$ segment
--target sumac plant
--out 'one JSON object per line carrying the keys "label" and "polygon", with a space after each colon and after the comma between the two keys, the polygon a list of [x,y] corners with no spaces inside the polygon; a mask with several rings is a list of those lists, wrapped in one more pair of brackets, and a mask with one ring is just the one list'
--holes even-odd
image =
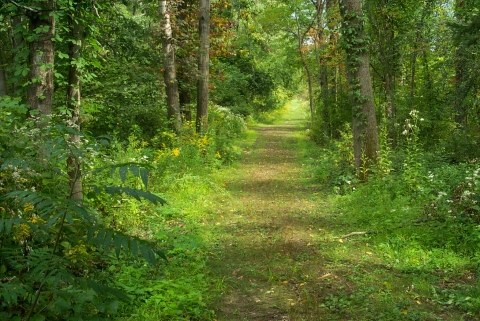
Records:
{"label": "sumac plant", "polygon": [[[149,241],[128,235],[103,224],[99,213],[89,200],[98,195],[108,195],[134,198],[163,205],[165,200],[147,191],[148,181],[148,165],[136,163],[119,164],[96,170],[89,168],[89,160],[96,152],[98,144],[82,137],[81,143],[72,143],[68,138],[73,134],[80,135],[72,127],[62,124],[61,120],[50,120],[47,126],[39,128],[36,121],[22,121],[21,126],[11,126],[9,132],[2,132],[2,148],[0,156],[0,271],[0,320],[95,320],[108,318],[115,314],[120,302],[131,299],[116,288],[113,279],[106,270],[115,256],[125,255],[132,258],[131,262],[141,259],[156,267],[159,259],[165,259],[164,253]],[[82,170],[89,178],[100,171],[110,171],[110,175],[120,175],[121,186],[108,186],[97,183],[92,179],[83,182],[85,195],[89,195],[88,199],[72,199],[72,188],[69,184],[67,160],[73,156],[80,162]],[[143,185],[142,189],[125,186],[127,175],[134,175]]]}

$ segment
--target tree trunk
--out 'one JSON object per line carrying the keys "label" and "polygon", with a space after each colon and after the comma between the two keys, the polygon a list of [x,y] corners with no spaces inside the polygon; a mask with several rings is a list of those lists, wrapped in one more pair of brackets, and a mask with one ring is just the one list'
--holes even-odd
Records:
{"label": "tree trunk", "polygon": [[[80,9],[82,0],[79,0],[76,4],[76,10],[70,18],[71,37],[74,41],[69,42],[69,61],[70,59],[66,101],[67,99],[67,107],[71,114],[71,121],[77,132],[81,131],[80,130],[81,92],[81,88],[80,71],[78,65],[81,55],[84,39],[84,26]],[[70,136],[69,140],[73,145],[73,151],[67,160],[67,169],[69,177],[69,183],[71,190],[71,198],[78,199],[83,199],[82,179],[80,159],[75,152],[80,146],[80,134],[74,134]]]}
{"label": "tree trunk", "polygon": [[178,84],[176,76],[175,51],[173,40],[170,11],[167,5],[167,0],[160,0],[160,16],[162,21],[161,25],[162,35],[162,46],[164,58],[163,62],[164,70],[164,78],[167,101],[167,114],[168,120],[172,122],[171,125],[172,129],[178,134],[180,134],[181,128],[181,118],[178,93]]}
{"label": "tree trunk", "polygon": [[312,124],[315,120],[315,111],[314,104],[313,87],[313,83],[312,76],[310,70],[308,66],[308,62],[304,59],[302,53],[302,60],[307,76],[308,87],[309,95],[309,105],[311,117]]}
{"label": "tree trunk", "polygon": [[307,59],[303,52],[303,46],[305,34],[309,31],[310,27],[312,27],[314,22],[312,24],[303,34],[301,29],[297,14],[294,14],[296,20],[297,26],[296,33],[292,32],[297,39],[299,56],[306,73],[308,86],[309,101],[309,105],[311,120],[313,124],[315,117],[314,101],[313,92],[313,81],[310,69],[308,63]]}
{"label": "tree trunk", "polygon": [[[12,60],[14,63],[18,63],[17,59],[18,52],[23,42],[23,38],[21,34],[22,33],[17,33],[15,32],[21,24],[22,22],[22,17],[18,15],[12,18],[12,29],[11,27],[12,33],[12,42],[13,48],[12,53]],[[16,83],[12,84],[12,91],[13,95],[15,95],[17,91],[18,85],[19,84]]]}
{"label": "tree trunk", "polygon": [[325,22],[324,7],[326,6],[327,15],[328,15],[329,5],[331,5],[331,1],[327,0],[317,0],[317,8],[318,30],[318,39],[320,51],[319,68],[319,80],[321,93],[322,109],[322,117],[325,125],[324,129],[328,137],[332,137],[331,110],[331,106],[329,98],[328,81],[328,71],[327,62],[325,58],[327,47],[327,40],[325,34]]}
{"label": "tree trunk", "polygon": [[4,96],[7,95],[7,88],[5,70],[3,64],[3,60],[0,52],[0,96]]}
{"label": "tree trunk", "polygon": [[29,44],[30,54],[29,58],[30,62],[30,72],[29,79],[31,83],[28,87],[28,101],[31,110],[38,110],[41,116],[51,114],[52,108],[52,102],[54,87],[53,79],[54,69],[54,44],[52,40],[55,34],[55,20],[50,14],[54,7],[54,0],[48,0],[44,4],[39,12],[30,14],[30,32],[33,38]]}
{"label": "tree trunk", "polygon": [[[455,50],[455,56],[454,60],[455,68],[455,88],[454,105],[455,121],[458,128],[465,129],[467,128],[467,108],[465,102],[467,96],[470,88],[468,88],[468,61],[466,54],[465,46],[461,41]],[[460,9],[463,1],[459,0],[456,0],[456,6],[455,10],[457,23],[461,24],[464,23],[464,18]]]}
{"label": "tree trunk", "polygon": [[379,151],[379,145],[373,93],[369,65],[369,58],[365,44],[365,34],[362,21],[363,14],[360,0],[341,0],[341,12],[343,20],[342,26],[344,41],[349,45],[345,47],[348,72],[348,78],[350,86],[349,94],[352,105],[354,146],[355,165],[357,172],[361,179],[366,179],[366,170],[371,165],[377,162]]}
{"label": "tree trunk", "polygon": [[[413,48],[412,58],[411,65],[412,63],[411,69],[410,92],[410,108],[414,110],[415,92],[415,83],[417,60],[420,42],[422,39],[422,30],[424,26],[426,17],[432,4],[432,1],[426,1],[425,6],[424,6],[420,20],[417,24],[415,40]],[[421,51],[425,50],[423,47]]]}
{"label": "tree trunk", "polygon": [[196,127],[196,131],[199,133],[205,133],[208,126],[208,104],[209,94],[208,90],[209,84],[209,58],[210,14],[210,0],[200,0],[199,25],[199,31],[200,41],[199,52],[198,69],[199,73],[197,85],[197,104]]}
{"label": "tree trunk", "polygon": [[[191,64],[189,63],[189,59],[193,53],[190,52],[186,52],[182,55],[177,55],[177,63],[178,67],[177,72],[177,77],[179,85],[179,99],[180,111],[183,118],[187,121],[191,121],[192,113],[190,104],[192,103],[191,90],[192,84],[191,80],[193,79],[191,70],[192,68]],[[188,22],[187,21],[188,13],[192,10],[193,4],[193,0],[184,0],[179,3],[179,13],[177,17],[177,21],[179,21],[180,28],[187,26]]]}

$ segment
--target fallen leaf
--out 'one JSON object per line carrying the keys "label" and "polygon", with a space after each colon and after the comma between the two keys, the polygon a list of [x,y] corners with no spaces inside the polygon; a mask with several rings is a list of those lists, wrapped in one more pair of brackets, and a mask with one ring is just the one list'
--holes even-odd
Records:
{"label": "fallen leaf", "polygon": [[370,252],[366,252],[366,254],[372,255],[374,253]]}
{"label": "fallen leaf", "polygon": [[287,280],[281,282],[284,284],[288,284],[289,281]]}
{"label": "fallen leaf", "polygon": [[343,243],[343,239],[341,239],[337,240],[341,243]]}

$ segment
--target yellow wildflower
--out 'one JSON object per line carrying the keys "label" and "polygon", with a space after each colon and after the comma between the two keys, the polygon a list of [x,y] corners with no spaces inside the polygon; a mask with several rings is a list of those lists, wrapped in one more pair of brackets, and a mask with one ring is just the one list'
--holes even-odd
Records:
{"label": "yellow wildflower", "polygon": [[215,157],[220,159],[221,158],[221,154],[217,151],[215,155]]}
{"label": "yellow wildflower", "polygon": [[14,226],[15,233],[18,238],[22,237],[26,237],[30,235],[31,230],[30,226],[24,223],[22,223],[18,226]]}
{"label": "yellow wildflower", "polygon": [[180,155],[180,151],[179,148],[175,148],[172,150],[172,154],[176,157],[177,157]]}
{"label": "yellow wildflower", "polygon": [[26,203],[24,206],[23,210],[24,212],[28,212],[33,211],[34,207],[31,203]]}
{"label": "yellow wildflower", "polygon": [[32,215],[28,220],[30,222],[34,224],[40,223],[45,225],[46,221],[40,217],[36,215]]}

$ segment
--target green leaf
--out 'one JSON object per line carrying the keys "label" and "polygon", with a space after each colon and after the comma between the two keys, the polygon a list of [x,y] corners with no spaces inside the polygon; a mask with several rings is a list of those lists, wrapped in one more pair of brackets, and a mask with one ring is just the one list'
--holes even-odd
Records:
{"label": "green leaf", "polygon": [[147,187],[148,189],[148,175],[149,171],[145,169],[141,169],[140,171],[140,175],[143,183],[146,189]]}
{"label": "green leaf", "polygon": [[132,238],[132,239],[129,240],[129,247],[131,251],[135,258],[136,259],[138,260],[138,242],[137,240]]}
{"label": "green leaf", "polygon": [[154,265],[156,264],[156,260],[155,255],[150,246],[144,243],[140,243],[140,247],[139,245],[140,251],[141,253],[144,258],[149,264]]}
{"label": "green leaf", "polygon": [[44,321],[45,319],[46,318],[42,315],[36,314],[32,316],[30,320],[33,321]]}
{"label": "green leaf", "polygon": [[116,257],[119,258],[120,252],[123,245],[125,248],[125,240],[127,241],[127,247],[128,245],[128,239],[126,240],[126,238],[122,235],[118,233],[115,233],[114,238],[114,245]]}
{"label": "green leaf", "polygon": [[89,287],[99,294],[104,294],[106,293],[114,296],[122,300],[128,302],[132,300],[124,293],[118,289],[114,288],[95,282],[91,280],[86,280],[86,283],[88,287]]}
{"label": "green leaf", "polygon": [[165,200],[158,196],[154,194],[149,192],[136,189],[128,188],[130,187],[107,186],[100,187],[96,186],[90,186],[95,190],[100,193],[100,188],[104,189],[104,191],[111,195],[120,195],[125,194],[129,196],[133,197],[139,201],[143,199],[147,200],[155,204],[159,204],[164,205],[168,203]]}
{"label": "green leaf", "polygon": [[107,230],[105,236],[104,240],[103,245],[106,249],[108,249],[112,243],[113,231],[111,230]]}
{"label": "green leaf", "polygon": [[128,168],[127,166],[124,166],[119,168],[119,175],[122,182],[125,183],[126,177],[126,175]]}

